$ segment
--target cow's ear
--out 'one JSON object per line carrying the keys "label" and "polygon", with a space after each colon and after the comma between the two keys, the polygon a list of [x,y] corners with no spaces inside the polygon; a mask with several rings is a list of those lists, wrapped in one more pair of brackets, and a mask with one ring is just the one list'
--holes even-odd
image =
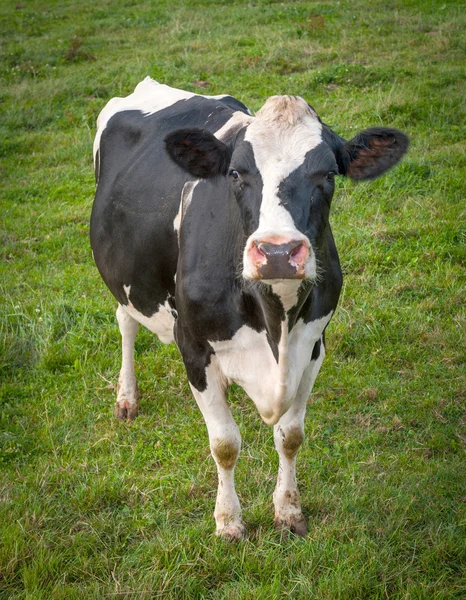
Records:
{"label": "cow's ear", "polygon": [[344,143],[337,151],[337,160],[340,174],[346,175],[355,180],[364,180],[376,178],[398,163],[408,149],[409,139],[405,134],[395,129],[379,127],[374,127],[360,132],[351,140]]}
{"label": "cow's ear", "polygon": [[208,131],[196,128],[190,129],[180,129],[168,135],[165,139],[165,146],[168,153],[174,162],[186,171],[197,178],[208,178],[227,174],[230,160],[230,151],[228,147]]}

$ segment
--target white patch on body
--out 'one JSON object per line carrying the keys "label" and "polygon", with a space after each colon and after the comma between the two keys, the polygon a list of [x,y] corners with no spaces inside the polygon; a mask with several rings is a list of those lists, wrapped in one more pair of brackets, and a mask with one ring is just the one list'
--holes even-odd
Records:
{"label": "white patch on body", "polygon": [[149,317],[136,310],[130,300],[130,296],[131,286],[123,286],[128,299],[128,304],[121,307],[126,311],[126,313],[139,323],[143,325],[152,332],[156,334],[161,341],[168,344],[174,341],[174,335],[173,331],[175,320],[173,313],[173,310],[168,303],[168,301],[165,301],[164,305],[160,305],[157,311]]}
{"label": "white patch on body", "polygon": [[131,288],[131,286],[129,285],[123,285],[123,289],[126,295],[128,301],[129,303],[129,299]]}
{"label": "white patch on body", "polygon": [[184,184],[181,194],[181,200],[178,212],[174,220],[173,227],[178,235],[181,225],[182,221],[191,202],[195,187],[196,187],[200,180],[196,180],[194,181],[189,181]]}
{"label": "white patch on body", "polygon": [[314,345],[320,338],[333,313],[332,310],[328,315],[307,323],[300,319],[289,334],[282,334],[288,328],[285,320],[279,347],[279,360],[277,364],[267,339],[265,331],[259,332],[245,325],[238,330],[231,340],[219,341],[209,341],[215,352],[219,367],[224,376],[229,383],[234,382],[243,388],[254,402],[264,421],[268,424],[275,424],[288,409],[296,396],[303,374],[309,364]]}
{"label": "white patch on body", "polygon": [[[245,138],[252,146],[255,161],[263,182],[263,189],[258,228],[247,241],[243,257],[244,267],[243,274],[245,278],[254,278],[255,269],[248,258],[248,251],[254,241],[278,236],[290,240],[303,240],[310,246],[310,241],[301,232],[297,230],[290,213],[281,205],[278,190],[280,183],[304,162],[305,155],[320,144],[322,140],[322,126],[317,116],[302,98],[285,96],[269,98],[247,129]],[[314,251],[310,250],[310,256],[305,268],[305,277],[314,278],[316,274],[316,263]]]}
{"label": "white patch on body", "polygon": [[278,280],[270,282],[273,291],[280,299],[285,311],[289,310],[296,305],[298,297],[298,291],[300,286],[302,282],[301,280]]}

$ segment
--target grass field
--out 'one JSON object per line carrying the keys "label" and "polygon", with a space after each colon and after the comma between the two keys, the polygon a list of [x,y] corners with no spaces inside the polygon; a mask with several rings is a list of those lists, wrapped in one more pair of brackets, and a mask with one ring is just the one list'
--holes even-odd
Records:
{"label": "grass field", "polygon": [[[274,599],[359,600],[366,599],[466,599],[465,243],[465,50],[466,12],[461,1],[407,0],[316,2],[229,1],[39,0],[4,0],[0,7],[1,264],[0,343],[0,599]],[[93,265],[88,239],[88,224],[94,190],[91,150],[97,114],[112,96],[129,94],[146,74],[174,86],[209,94],[232,93],[256,111],[268,96],[280,93],[301,94],[338,133],[351,138],[357,130],[374,125],[396,126],[411,136],[411,150],[400,166],[378,181],[356,185],[339,180],[331,218],[346,278],[340,306],[328,330],[328,353],[308,409],[305,440],[298,458],[299,486],[310,529],[308,538],[281,538],[273,529],[272,493],[278,464],[271,433],[240,388],[232,391],[231,404],[244,439],[235,476],[250,539],[232,546],[215,537],[212,515],[216,490],[216,474],[202,417],[190,394],[179,353],[142,330],[137,341],[138,378],[142,394],[140,417],[132,423],[115,422],[112,413],[120,356],[115,304]]]}

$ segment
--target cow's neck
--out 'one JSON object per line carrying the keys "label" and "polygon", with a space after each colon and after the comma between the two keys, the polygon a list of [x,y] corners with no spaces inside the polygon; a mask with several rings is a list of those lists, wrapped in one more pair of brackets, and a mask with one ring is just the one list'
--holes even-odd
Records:
{"label": "cow's neck", "polygon": [[285,312],[287,312],[293,308],[297,304],[298,300],[298,291],[302,282],[299,280],[282,280],[270,285],[274,294],[278,296],[283,306]]}
{"label": "cow's neck", "polygon": [[307,285],[298,279],[271,283],[255,282],[245,286],[248,291],[246,296],[252,295],[255,299],[250,314],[261,314],[260,322],[255,321],[257,325],[265,327],[269,344],[278,363],[280,355],[286,356],[288,344],[288,331],[292,329],[300,312],[301,307],[308,296],[312,285]]}

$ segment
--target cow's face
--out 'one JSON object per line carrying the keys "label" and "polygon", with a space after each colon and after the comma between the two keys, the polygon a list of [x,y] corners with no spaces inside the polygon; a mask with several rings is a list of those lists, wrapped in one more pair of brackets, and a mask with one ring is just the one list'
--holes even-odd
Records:
{"label": "cow's face", "polygon": [[300,97],[278,96],[269,99],[246,130],[243,141],[237,144],[232,154],[229,167],[229,176],[233,184],[232,188],[243,215],[243,223],[247,239],[243,255],[243,276],[247,279],[293,279],[316,278],[316,236],[310,235],[325,228],[328,218],[328,209],[334,190],[333,176],[337,171],[337,164],[334,155],[322,139],[322,124],[312,109]]}
{"label": "cow's face", "polygon": [[316,254],[319,250],[319,242],[327,227],[330,205],[334,190],[334,178],[336,174],[348,175],[354,179],[366,179],[376,177],[398,162],[406,150],[408,143],[406,136],[396,130],[380,128],[364,131],[350,142],[345,142],[322,123],[311,107],[300,97],[276,96],[269,99],[251,122],[235,139],[231,147],[221,142],[208,132],[198,129],[177,131],[166,138],[166,146],[171,157],[181,166],[196,177],[205,178],[223,176],[240,208],[245,233],[247,238],[243,253],[243,278],[253,280],[314,279],[317,274]]}

